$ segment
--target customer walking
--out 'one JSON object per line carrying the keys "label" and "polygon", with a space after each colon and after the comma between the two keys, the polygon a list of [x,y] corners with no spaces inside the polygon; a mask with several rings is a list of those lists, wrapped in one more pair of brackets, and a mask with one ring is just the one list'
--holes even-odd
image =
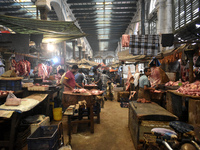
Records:
{"label": "customer walking", "polygon": [[110,78],[106,73],[106,70],[103,70],[101,77],[102,83],[102,90],[106,91],[107,87],[107,82],[112,80]]}
{"label": "customer walking", "polygon": [[75,80],[78,85],[82,87],[84,87],[84,76],[82,72],[83,72],[82,69],[79,69],[78,73],[75,75]]}

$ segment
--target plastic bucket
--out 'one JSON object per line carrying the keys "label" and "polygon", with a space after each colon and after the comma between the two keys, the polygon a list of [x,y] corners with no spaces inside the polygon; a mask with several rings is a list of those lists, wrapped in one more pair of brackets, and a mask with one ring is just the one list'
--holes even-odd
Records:
{"label": "plastic bucket", "polygon": [[62,120],[62,108],[60,107],[58,108],[54,108],[53,111],[53,117],[55,121],[59,121]]}

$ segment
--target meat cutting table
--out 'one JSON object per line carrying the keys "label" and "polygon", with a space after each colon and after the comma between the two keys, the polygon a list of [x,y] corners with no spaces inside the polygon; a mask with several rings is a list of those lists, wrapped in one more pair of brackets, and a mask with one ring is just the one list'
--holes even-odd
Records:
{"label": "meat cutting table", "polygon": [[166,109],[170,112],[174,114],[179,117],[179,119],[183,121],[187,121],[192,124],[200,124],[200,96],[193,96],[180,93],[179,93],[175,90],[168,90],[166,96]]}
{"label": "meat cutting table", "polygon": [[[32,99],[36,101],[38,101],[38,103],[37,103],[31,107],[30,108],[25,110],[26,111],[21,110],[21,112],[19,108],[17,108],[12,110],[7,107],[9,109],[7,109],[1,105],[2,106],[0,112],[0,120],[3,124],[4,119],[5,120],[10,122],[10,132],[8,140],[0,140],[0,147],[7,147],[11,150],[16,149],[14,148],[16,140],[16,136],[17,130],[20,124],[22,119],[25,117],[32,115],[38,114],[42,114],[44,109],[46,109],[45,105],[43,105],[48,98],[48,94],[33,94],[23,99]],[[8,129],[3,129],[1,128],[0,130],[6,130]],[[22,103],[21,105],[23,105]],[[31,104],[29,105],[31,106]],[[0,124],[1,126],[1,122]]]}
{"label": "meat cutting table", "polygon": [[176,120],[179,118],[177,117],[168,111],[157,104],[155,103],[139,103],[135,101],[132,101],[128,104],[130,104],[129,109],[129,122],[128,124],[131,135],[135,148],[136,150],[140,142],[144,140],[143,136],[145,132],[150,132],[152,128],[157,127],[169,128],[169,122],[172,121]]}

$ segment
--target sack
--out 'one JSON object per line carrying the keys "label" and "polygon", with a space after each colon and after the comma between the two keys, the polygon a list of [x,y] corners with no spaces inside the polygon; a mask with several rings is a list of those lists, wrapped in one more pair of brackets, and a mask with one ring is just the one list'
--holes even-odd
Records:
{"label": "sack", "polygon": [[21,99],[18,98],[11,92],[10,91],[6,99],[5,105],[8,106],[17,106],[21,104]]}

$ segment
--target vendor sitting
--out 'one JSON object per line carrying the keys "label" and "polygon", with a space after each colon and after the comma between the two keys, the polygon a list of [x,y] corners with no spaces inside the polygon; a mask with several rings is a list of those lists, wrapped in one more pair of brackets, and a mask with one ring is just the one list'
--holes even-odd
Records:
{"label": "vendor sitting", "polygon": [[82,88],[81,86],[76,83],[75,78],[75,74],[78,70],[78,66],[77,65],[73,65],[71,69],[70,70],[66,72],[63,83],[64,87],[64,91],[72,91],[75,87]]}
{"label": "vendor sitting", "polygon": [[138,95],[138,99],[143,99],[143,98],[149,101],[150,99],[150,90],[154,90],[156,89],[150,86],[150,81],[148,80],[148,76],[151,75],[151,69],[149,68],[145,68],[144,71],[144,75],[141,76],[139,80],[139,88]]}

